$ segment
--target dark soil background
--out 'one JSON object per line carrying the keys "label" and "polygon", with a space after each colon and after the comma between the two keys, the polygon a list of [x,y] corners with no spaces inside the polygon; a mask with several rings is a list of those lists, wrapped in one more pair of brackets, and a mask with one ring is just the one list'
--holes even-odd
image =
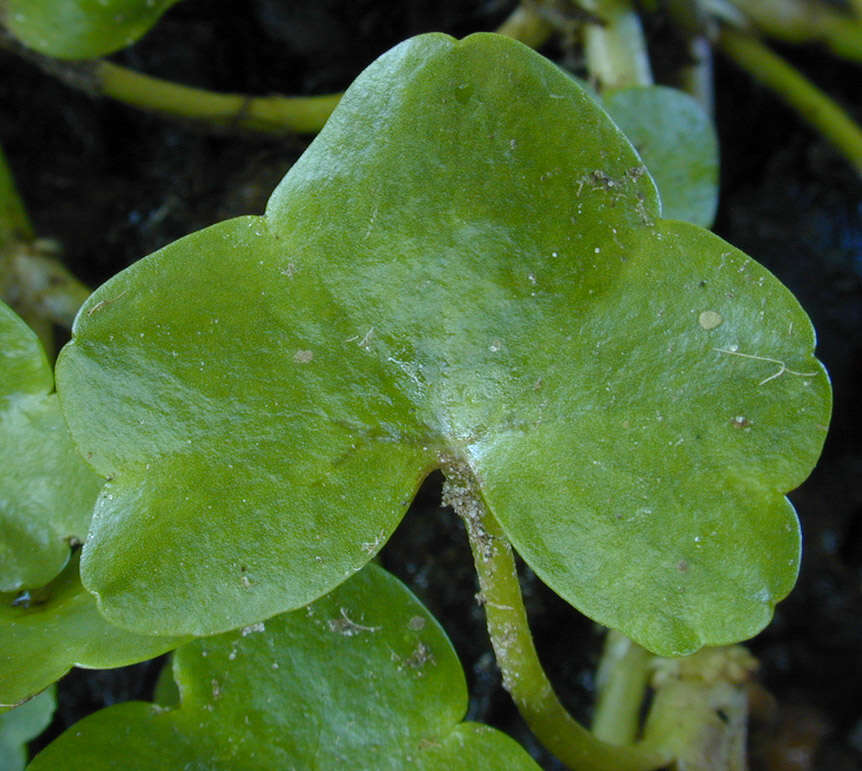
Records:
{"label": "dark soil background", "polygon": [[[793,290],[813,319],[835,388],[835,415],[823,459],[807,483],[792,495],[804,527],[806,548],[798,587],[778,608],[774,623],[749,644],[762,663],[760,678],[779,706],[771,720],[755,727],[752,751],[754,769],[862,769],[862,518],[862,460],[859,386],[862,360],[862,184],[848,164],[773,97],[732,66],[717,61],[717,116],[722,152],[722,199],[715,231],[766,265]],[[0,138],[39,235],[60,240],[68,267],[93,287],[142,256],[187,233],[232,215],[260,212],[270,191],[308,143],[300,138],[278,139],[210,133],[72,91],[31,65],[5,53],[0,56]],[[515,5],[511,0],[444,0],[433,4],[412,0],[391,4],[376,0],[187,0],[173,8],[144,40],[113,58],[143,72],[213,89],[258,93],[320,93],[341,90],[376,56],[408,36],[429,30],[459,35],[495,28]],[[407,581],[448,629],[467,671],[472,693],[470,717],[502,727],[522,741],[546,769],[561,768],[534,743],[501,687],[478,606],[467,542],[453,513],[439,508],[440,477],[429,478],[406,520],[385,550],[384,565]],[[593,670],[601,645],[601,633],[524,570],[525,592],[540,653],[563,699],[581,719],[588,719]],[[59,707],[53,724],[36,749],[90,711],[121,700],[150,697],[159,661],[107,672],[74,671],[60,683]],[[862,119],[859,97],[860,69],[808,48],[780,50]],[[649,25],[650,42],[659,64],[673,60],[674,38],[660,20]],[[545,53],[556,58],[566,53],[551,46]]]}

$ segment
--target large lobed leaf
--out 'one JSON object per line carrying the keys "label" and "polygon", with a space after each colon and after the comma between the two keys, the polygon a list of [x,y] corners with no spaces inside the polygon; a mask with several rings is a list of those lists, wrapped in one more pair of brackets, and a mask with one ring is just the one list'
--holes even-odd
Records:
{"label": "large lobed leaf", "polygon": [[93,507],[102,482],[78,455],[68,434],[53,387],[52,371],[36,335],[6,304],[0,303],[0,592],[43,586],[58,574],[69,559],[70,540],[82,541],[87,531]]}
{"label": "large lobed leaf", "polygon": [[468,706],[465,677],[451,644],[435,620],[398,580],[373,565],[310,607],[218,637],[203,639],[183,647],[174,654],[173,672],[181,695],[177,709],[134,701],[105,709],[76,724],[37,757],[29,769],[99,770],[116,767],[118,738],[122,737],[123,768],[138,771],[169,768],[244,769],[423,769],[428,770],[539,769],[522,748],[506,735],[481,724],[460,722]]}
{"label": "large lobed leaf", "polygon": [[662,221],[655,187],[630,144],[600,108],[550,62],[514,41],[483,33],[458,42],[440,34],[413,38],[381,57],[351,87],[326,127],[274,193],[264,216],[229,221],[182,239],[116,276],[89,300],[57,367],[61,400],[78,447],[110,481],[99,499],[82,562],[82,577],[111,621],[143,632],[209,634],[312,602],[366,563],[391,534],[428,471],[455,462],[469,466],[484,497],[518,551],[552,588],[588,615],[664,655],[739,639],[759,631],[795,580],[800,546],[798,522],[783,493],[802,482],[820,452],[830,408],[829,380],[815,358],[811,324],[790,293],[751,259],[697,226]]}

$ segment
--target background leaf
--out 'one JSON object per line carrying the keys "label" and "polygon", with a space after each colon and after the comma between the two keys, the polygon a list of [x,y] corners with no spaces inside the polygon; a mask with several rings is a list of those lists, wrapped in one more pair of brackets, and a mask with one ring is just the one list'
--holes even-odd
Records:
{"label": "background leaf", "polygon": [[425,474],[453,462],[467,464],[510,539],[538,573],[577,608],[663,654],[750,635],[794,582],[798,564],[798,525],[782,495],[808,473],[821,448],[830,406],[829,382],[813,355],[813,333],[799,305],[768,273],[726,243],[691,225],[660,222],[656,189],[635,151],[605,113],[554,65],[518,43],[489,34],[458,41],[432,34],[401,44],[369,67],[349,90],[324,130],[272,194],[265,217],[234,220],[187,237],[118,275],[92,297],[58,366],[65,415],[81,449],[111,481],[100,499],[83,559],[83,577],[111,620],[131,628],[205,634],[308,602],[362,566],[390,534]]}
{"label": "background leaf", "polygon": [[6,0],[2,9],[4,25],[24,44],[40,53],[62,59],[82,59],[99,57],[130,45],[147,32],[167,9],[179,0]]}
{"label": "background leaf", "polygon": [[0,303],[0,592],[41,586],[56,576],[69,559],[69,539],[83,541],[101,482],[78,455],[68,434],[53,387],[51,368],[35,333],[5,304]]}
{"label": "background leaf", "polygon": [[169,654],[166,658],[166,662],[160,671],[153,692],[153,702],[164,707],[174,708],[179,706],[180,700],[180,696],[178,687],[172,673],[173,667],[173,656]]}
{"label": "background leaf", "polygon": [[124,666],[153,658],[186,642],[181,638],[152,637],[133,634],[108,624],[97,611],[95,599],[82,588],[78,576],[78,561],[76,557],[56,580],[23,601],[20,595],[0,595],[0,704],[14,705],[32,696],[60,678],[74,666],[95,669],[104,669]]}
{"label": "background leaf", "polygon": [[178,710],[132,702],[102,710],[67,731],[35,759],[30,769],[100,769],[114,766],[118,735],[123,737],[125,768],[134,769],[197,767],[215,769],[319,768],[324,769],[538,769],[523,749],[509,737],[486,726],[460,722],[468,706],[464,673],[442,628],[398,580],[372,565],[310,607],[222,636],[195,641],[174,653],[174,672],[182,698]]}
{"label": "background leaf", "polygon": [[669,219],[677,219],[708,227],[713,223],[718,203],[719,159],[717,137],[710,118],[693,98],[679,90],[662,86],[628,88],[604,93],[600,102],[636,148],[656,182],[662,198],[662,215]]}
{"label": "background leaf", "polygon": [[26,744],[44,731],[49,724],[56,706],[56,689],[52,686],[20,706],[8,711],[0,711],[0,771],[22,771],[27,763],[27,751]]}

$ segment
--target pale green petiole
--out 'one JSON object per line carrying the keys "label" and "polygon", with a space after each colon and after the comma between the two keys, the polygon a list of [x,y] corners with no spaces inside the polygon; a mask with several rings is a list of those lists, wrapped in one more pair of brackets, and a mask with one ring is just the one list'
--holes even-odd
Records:
{"label": "pale green petiole", "polygon": [[724,28],[717,43],[721,51],[765,86],[773,91],[828,140],[852,163],[857,172],[862,173],[862,130],[840,106],[783,59],[774,53],[752,36],[729,28]]}
{"label": "pale green petiole", "polygon": [[669,753],[641,744],[617,746],[601,741],[571,717],[556,695],[540,662],[531,636],[511,547],[499,524],[484,503],[470,471],[463,464],[454,463],[444,468],[443,503],[453,507],[465,524],[479,580],[481,601],[484,605],[488,630],[505,686],[525,721],[542,744],[570,768],[597,771],[648,771],[665,766],[671,759]]}

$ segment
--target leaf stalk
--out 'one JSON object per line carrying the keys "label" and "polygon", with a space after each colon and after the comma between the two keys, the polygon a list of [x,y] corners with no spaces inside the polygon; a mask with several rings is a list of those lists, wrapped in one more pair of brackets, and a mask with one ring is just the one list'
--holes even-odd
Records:
{"label": "leaf stalk", "polygon": [[651,771],[665,766],[671,759],[670,753],[640,743],[627,746],[615,746],[600,740],[572,717],[558,699],[538,657],[530,631],[512,550],[499,524],[485,504],[471,471],[462,463],[449,463],[444,468],[443,503],[452,507],[464,522],[479,580],[480,592],[479,597],[485,608],[487,627],[504,684],[525,721],[542,744],[570,768],[582,771]]}
{"label": "leaf stalk", "polygon": [[35,233],[2,149],[0,147],[0,297],[16,311],[38,335],[46,351],[53,351],[54,346],[52,325],[57,324],[70,329],[77,311],[91,291],[56,259],[60,247],[53,241],[35,238]]}
{"label": "leaf stalk", "polygon": [[[339,93],[310,96],[290,96],[278,95],[258,96],[236,93],[220,93],[176,83],[141,73],[105,60],[77,61],[58,61],[25,48],[4,30],[0,36],[2,46],[33,62],[44,71],[69,85],[97,97],[108,97],[132,107],[198,123],[217,129],[254,132],[278,136],[290,134],[314,134],[321,130],[343,95]],[[503,23],[498,32],[535,48],[541,45],[552,35],[553,27],[528,4],[521,4]]]}
{"label": "leaf stalk", "polygon": [[588,13],[601,19],[603,23],[586,23],[584,30],[584,45],[588,69],[591,77],[596,79],[600,91],[635,86],[648,86],[654,84],[648,51],[640,17],[629,0],[583,0],[580,4]]}
{"label": "leaf stalk", "polygon": [[517,40],[533,48],[537,48],[541,46],[550,38],[554,31],[553,25],[537,12],[533,5],[528,2],[522,2],[498,28],[497,33]]}
{"label": "leaf stalk", "polygon": [[862,20],[818,0],[743,0],[732,0],[758,30],[770,37],[794,44],[821,43],[827,46],[834,54],[852,61],[862,62]]}
{"label": "leaf stalk", "polygon": [[310,134],[320,130],[340,100],[342,94],[329,94],[309,97],[257,96],[229,93],[217,93],[172,82],[133,71],[106,61],[95,63],[94,72],[98,93],[137,108],[229,128],[278,135],[293,133]]}
{"label": "leaf stalk", "polygon": [[19,194],[11,171],[2,148],[0,148],[0,248],[5,250],[10,243],[26,240],[31,240],[35,234],[22,200]]}
{"label": "leaf stalk", "polygon": [[724,26],[718,40],[718,46],[725,55],[748,72],[763,85],[773,91],[849,160],[858,173],[862,175],[862,128],[833,100],[791,65],[752,36]]}
{"label": "leaf stalk", "polygon": [[607,632],[604,649],[596,677],[597,700],[592,723],[592,732],[597,738],[610,743],[619,745],[633,743],[639,734],[640,712],[645,697],[650,674],[649,666],[653,656],[645,649],[618,631],[612,629]]}

